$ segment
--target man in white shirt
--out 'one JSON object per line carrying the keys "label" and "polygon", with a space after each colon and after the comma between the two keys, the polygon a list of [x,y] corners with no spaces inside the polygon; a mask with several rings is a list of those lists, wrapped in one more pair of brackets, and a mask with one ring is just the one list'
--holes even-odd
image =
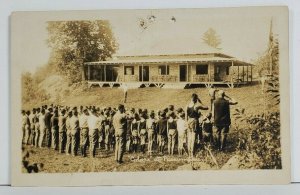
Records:
{"label": "man in white shirt", "polygon": [[30,129],[29,140],[29,144],[33,146],[34,145],[35,133],[35,124],[36,110],[34,107],[33,109],[30,115],[29,114],[30,125]]}
{"label": "man in white shirt", "polygon": [[89,113],[88,120],[87,120],[89,132],[90,146],[90,151],[91,157],[95,157],[97,141],[98,141],[98,137],[99,129],[98,129],[101,125],[101,121],[99,117],[97,115],[96,110],[92,109],[91,113],[90,111]]}
{"label": "man in white shirt", "polygon": [[88,145],[89,130],[88,125],[88,117],[89,113],[88,113],[87,109],[84,109],[82,113],[79,117],[79,125],[81,130],[80,131],[80,143],[81,155],[84,157],[86,157],[86,149]]}
{"label": "man in white shirt", "polygon": [[124,105],[119,105],[118,108],[118,112],[114,115],[113,120],[113,124],[115,131],[115,137],[116,141],[115,150],[115,158],[116,162],[120,164],[120,163],[124,162],[122,160],[124,152],[125,152],[126,136],[127,120],[125,112],[125,108]]}
{"label": "man in white shirt", "polygon": [[72,139],[71,142],[72,140],[71,152],[73,156],[76,156],[78,151],[80,135],[80,131],[78,115],[77,108],[73,109],[73,115],[70,119],[70,123]]}
{"label": "man in white shirt", "polygon": [[38,145],[41,149],[44,140],[45,138],[46,132],[45,117],[45,110],[43,109],[42,108],[41,113],[39,117],[39,121],[40,137],[38,143]]}

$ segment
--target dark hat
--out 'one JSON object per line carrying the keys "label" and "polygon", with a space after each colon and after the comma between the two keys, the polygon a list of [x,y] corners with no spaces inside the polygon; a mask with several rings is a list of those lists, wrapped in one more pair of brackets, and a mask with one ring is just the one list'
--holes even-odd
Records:
{"label": "dark hat", "polygon": [[178,115],[182,118],[185,118],[185,114],[186,113],[182,112]]}
{"label": "dark hat", "polygon": [[174,118],[176,116],[174,112],[168,112],[167,115],[167,117],[171,117]]}
{"label": "dark hat", "polygon": [[184,111],[183,108],[182,109],[181,107],[176,110],[179,114],[180,113]]}
{"label": "dark hat", "polygon": [[166,112],[162,111],[161,110],[160,115],[161,117],[165,117],[166,116]]}
{"label": "dark hat", "polygon": [[174,110],[174,105],[169,105],[168,108],[170,110]]}

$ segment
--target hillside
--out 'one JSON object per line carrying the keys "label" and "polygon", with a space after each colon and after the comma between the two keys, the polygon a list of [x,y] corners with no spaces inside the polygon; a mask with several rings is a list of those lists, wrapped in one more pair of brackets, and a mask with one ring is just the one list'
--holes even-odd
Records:
{"label": "hillside", "polygon": [[[40,83],[39,87],[45,90],[50,97],[48,103],[52,103],[71,106],[86,105],[93,105],[101,107],[110,106],[117,106],[118,104],[123,102],[123,90],[116,88],[98,88],[100,87],[87,88],[87,84],[69,86],[67,82],[65,82],[63,78],[57,75],[52,75]],[[210,102],[207,88],[179,89],[165,89],[150,87],[150,88],[128,89],[128,100],[125,106],[130,107],[146,108],[152,110],[161,109],[171,104],[175,105],[175,107],[184,107],[188,102],[192,93],[197,93],[204,104],[209,105]],[[232,89],[228,88],[222,88],[226,93],[228,95],[239,102],[238,107],[246,108],[247,112],[251,113],[255,113],[259,110],[263,110],[264,98],[259,85],[254,85],[252,86],[244,86]],[[32,103],[28,105],[23,106],[27,108],[34,106]],[[36,106],[47,102],[40,102],[36,101]],[[275,110],[279,108],[272,107]]]}

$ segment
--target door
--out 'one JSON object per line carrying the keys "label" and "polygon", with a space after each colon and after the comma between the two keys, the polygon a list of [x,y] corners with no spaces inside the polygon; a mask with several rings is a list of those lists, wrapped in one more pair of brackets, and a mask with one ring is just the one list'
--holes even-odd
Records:
{"label": "door", "polygon": [[179,70],[180,82],[186,82],[187,80],[187,65],[180,65],[180,66]]}
{"label": "door", "polygon": [[141,82],[145,81],[148,82],[149,80],[149,66],[147,66],[141,65],[143,66],[139,66],[139,81]]}
{"label": "door", "polygon": [[221,66],[215,65],[214,70],[214,81],[221,81],[221,74],[220,76],[221,70]]}

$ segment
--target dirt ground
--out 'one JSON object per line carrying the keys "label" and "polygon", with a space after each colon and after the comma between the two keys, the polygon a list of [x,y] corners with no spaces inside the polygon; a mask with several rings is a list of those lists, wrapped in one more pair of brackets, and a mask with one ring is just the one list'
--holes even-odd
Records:
{"label": "dirt ground", "polygon": [[[176,154],[174,157],[168,156],[163,157],[155,154],[153,157],[149,157],[145,154],[130,154],[126,153],[124,156],[124,164],[118,165],[114,160],[114,155],[112,151],[108,152],[103,150],[97,150],[97,157],[93,159],[88,157],[84,158],[80,156],[75,157],[64,154],[60,154],[52,149],[42,148],[36,148],[29,146],[25,146],[25,151],[29,152],[28,162],[33,163],[43,163],[44,166],[42,171],[50,173],[59,172],[81,172],[124,171],[151,171],[180,170],[180,167],[191,164],[199,164],[196,166],[192,166],[191,169],[220,169],[230,158],[236,154],[235,150],[238,132],[234,130],[235,121],[232,118],[232,126],[229,134],[228,147],[226,153],[212,150],[212,154],[216,161],[215,163],[207,151],[203,149],[203,145],[200,145],[200,149],[197,153],[194,163],[189,162],[187,156],[179,157]],[[155,110],[164,108],[171,104],[175,105],[175,108],[183,107],[188,103],[192,93],[197,93],[204,104],[209,105],[210,102],[208,94],[208,89],[204,88],[181,89],[140,88],[142,89],[129,89],[128,94],[128,101],[125,105],[126,107],[145,108],[151,110]],[[93,88],[82,91],[63,91],[57,101],[48,102],[64,105],[72,106],[87,105],[95,105],[100,107],[109,106],[116,106],[123,101],[123,91],[116,88]],[[245,86],[231,89],[227,88],[222,88],[227,95],[235,99],[239,104],[231,107],[232,114],[235,108],[245,108],[246,113],[257,114],[263,113],[264,109],[269,111],[278,110],[277,106],[269,106],[264,104],[264,96],[259,85],[253,85],[251,86]],[[184,171],[190,168],[183,168]],[[23,105],[29,107],[33,105]]]}

